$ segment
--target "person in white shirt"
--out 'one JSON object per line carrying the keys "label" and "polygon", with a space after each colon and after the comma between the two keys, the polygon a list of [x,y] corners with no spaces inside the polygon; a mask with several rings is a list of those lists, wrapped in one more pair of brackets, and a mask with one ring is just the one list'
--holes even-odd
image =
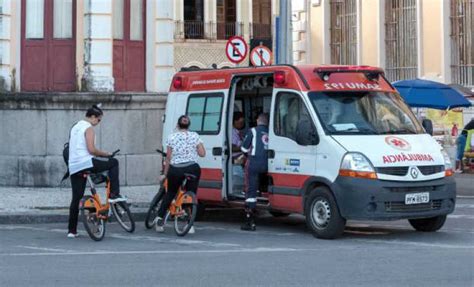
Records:
{"label": "person in white shirt", "polygon": [[98,125],[101,121],[103,116],[103,112],[96,104],[87,110],[85,118],[76,123],[70,130],[68,167],[70,175],[72,190],[72,198],[69,213],[68,238],[72,238],[77,237],[77,230],[79,207],[79,203],[84,194],[87,179],[82,172],[87,171],[94,173],[108,171],[111,188],[109,201],[114,202],[127,200],[120,196],[119,169],[119,163],[117,159],[111,157],[111,153],[97,149],[95,145],[95,136],[94,127]]}
{"label": "person in white shirt", "polygon": [[193,191],[196,195],[201,171],[200,167],[197,162],[198,157],[205,157],[206,152],[202,141],[196,132],[189,131],[189,127],[191,123],[188,116],[182,115],[178,120],[177,131],[169,135],[166,144],[167,148],[164,175],[168,180],[168,188],[158,212],[156,228],[156,232],[163,232],[164,218],[166,212],[177,193],[180,185],[183,183],[186,173],[196,176],[196,180],[188,181],[186,187],[188,191]]}

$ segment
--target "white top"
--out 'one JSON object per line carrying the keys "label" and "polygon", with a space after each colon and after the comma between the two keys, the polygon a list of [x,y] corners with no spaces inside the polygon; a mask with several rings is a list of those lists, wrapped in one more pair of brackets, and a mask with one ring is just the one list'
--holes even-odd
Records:
{"label": "white top", "polygon": [[197,162],[198,156],[197,147],[202,141],[199,136],[196,132],[186,131],[179,131],[169,135],[165,146],[172,148],[172,155],[170,164],[172,165],[190,162]]}
{"label": "white top", "polygon": [[85,133],[88,128],[92,126],[90,123],[84,120],[82,120],[72,127],[69,140],[69,172],[71,175],[83,170],[93,167],[92,161],[93,155],[90,154],[87,148],[86,141]]}

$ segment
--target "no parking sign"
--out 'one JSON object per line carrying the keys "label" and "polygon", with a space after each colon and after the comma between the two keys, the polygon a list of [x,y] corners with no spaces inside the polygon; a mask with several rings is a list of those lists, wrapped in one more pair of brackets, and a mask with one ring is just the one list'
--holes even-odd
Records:
{"label": "no parking sign", "polygon": [[238,36],[234,36],[229,39],[226,45],[226,54],[228,59],[232,62],[236,64],[237,64],[241,62],[246,58],[248,51],[247,43],[245,41],[242,37]]}

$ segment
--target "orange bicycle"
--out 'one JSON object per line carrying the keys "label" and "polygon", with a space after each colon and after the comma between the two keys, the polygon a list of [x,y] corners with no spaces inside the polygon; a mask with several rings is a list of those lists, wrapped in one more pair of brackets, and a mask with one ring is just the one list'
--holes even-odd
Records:
{"label": "orange bicycle", "polygon": [[[186,189],[187,182],[198,179],[193,174],[185,174],[185,178],[178,191],[175,198],[170,205],[170,206],[164,219],[164,226],[168,220],[174,220],[174,227],[175,231],[178,236],[185,236],[189,231],[193,225],[196,218],[198,205],[195,193]],[[145,220],[145,224],[146,228],[151,229],[157,222],[158,214],[167,186],[167,179],[165,179],[161,185],[159,190],[153,199],[148,210]],[[156,150],[165,157],[167,154],[159,150]]]}
{"label": "orange bicycle", "polygon": [[[106,223],[113,214],[122,228],[126,231],[132,233],[135,229],[135,223],[131,215],[128,202],[124,201],[109,203],[110,187],[110,181],[107,172],[97,173],[92,173],[87,171],[81,174],[86,178],[90,186],[91,195],[85,195],[80,202],[80,216],[87,232],[91,238],[96,241],[102,240],[105,234],[106,227]],[[106,182],[106,203],[102,204],[101,199],[94,185]],[[118,150],[112,154],[112,158],[119,151]]]}

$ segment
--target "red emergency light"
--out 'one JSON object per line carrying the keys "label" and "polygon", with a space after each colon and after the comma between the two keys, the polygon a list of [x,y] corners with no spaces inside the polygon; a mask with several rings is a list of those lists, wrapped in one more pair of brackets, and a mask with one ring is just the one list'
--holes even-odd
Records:
{"label": "red emergency light", "polygon": [[175,76],[173,79],[172,83],[174,88],[178,90],[183,88],[184,86],[184,81],[182,77],[180,76]]}
{"label": "red emergency light", "polygon": [[287,80],[287,79],[285,71],[275,71],[274,76],[274,82],[278,85],[285,85]]}
{"label": "red emergency light", "polygon": [[314,72],[318,75],[320,79],[324,81],[328,81],[331,74],[334,73],[363,73],[369,81],[374,81],[378,80],[379,76],[384,74],[383,70],[380,68],[368,66],[328,66],[326,67],[321,67],[315,68]]}

